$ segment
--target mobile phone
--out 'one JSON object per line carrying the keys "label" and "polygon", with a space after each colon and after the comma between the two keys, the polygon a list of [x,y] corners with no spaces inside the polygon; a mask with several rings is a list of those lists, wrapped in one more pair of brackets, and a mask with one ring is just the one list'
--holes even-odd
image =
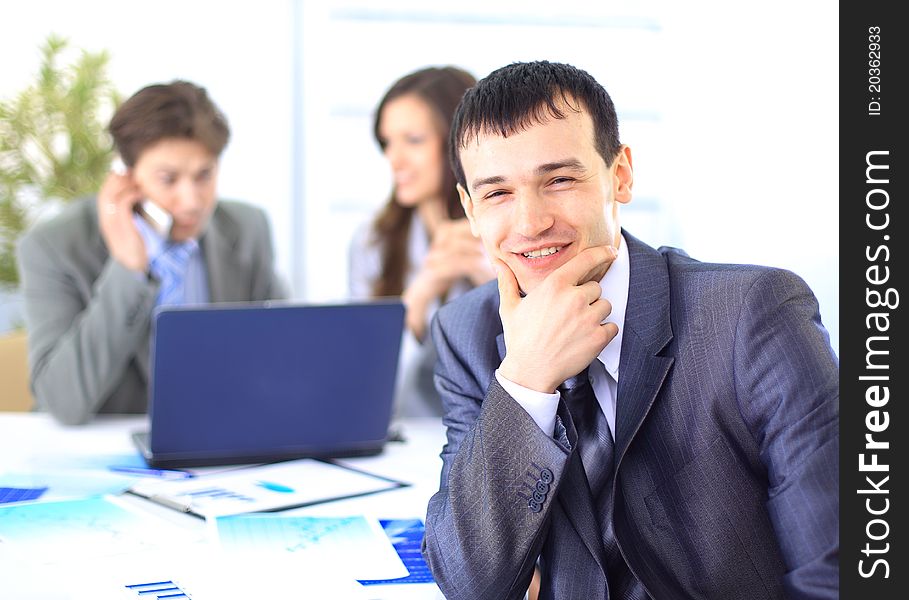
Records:
{"label": "mobile phone", "polygon": [[[165,238],[169,237],[173,222],[172,216],[166,211],[156,204],[149,200],[145,199],[135,205],[134,210],[149,223],[150,226],[160,235]],[[120,157],[116,156],[111,163],[111,171],[119,175],[124,176],[129,172]]]}
{"label": "mobile phone", "polygon": [[137,213],[145,219],[158,234],[165,238],[169,236],[173,222],[172,216],[166,211],[150,200],[144,200],[136,205],[135,209]]}

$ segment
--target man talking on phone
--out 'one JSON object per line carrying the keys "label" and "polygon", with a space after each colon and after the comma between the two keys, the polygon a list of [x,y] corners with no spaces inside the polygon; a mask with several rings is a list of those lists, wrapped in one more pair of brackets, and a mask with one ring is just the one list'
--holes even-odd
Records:
{"label": "man talking on phone", "polygon": [[54,219],[36,226],[20,240],[18,249],[28,335],[31,385],[38,404],[65,425],[85,423],[97,413],[141,413],[146,411],[151,313],[158,306],[262,300],[283,297],[283,288],[273,269],[273,250],[267,218],[261,210],[245,204],[216,200],[219,158],[231,135],[226,119],[202,88],[187,81],[145,86],[120,106],[108,126],[120,157],[96,197],[75,202]]}

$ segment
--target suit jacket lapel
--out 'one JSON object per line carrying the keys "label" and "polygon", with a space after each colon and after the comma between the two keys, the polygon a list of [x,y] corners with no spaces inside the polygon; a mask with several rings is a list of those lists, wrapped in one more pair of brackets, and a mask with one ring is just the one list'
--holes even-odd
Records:
{"label": "suit jacket lapel", "polygon": [[206,265],[209,288],[210,302],[219,302],[237,301],[249,294],[242,289],[242,285],[246,278],[238,276],[241,267],[236,255],[237,231],[233,224],[222,211],[216,208],[208,227],[201,239],[200,243]]}
{"label": "suit jacket lapel", "polygon": [[630,279],[619,371],[615,441],[616,465],[617,469],[626,450],[652,405],[674,360],[670,357],[657,356],[673,338],[670,317],[670,297],[668,267],[664,258],[660,253],[642,243],[626,232],[622,232],[628,245],[630,262]]}

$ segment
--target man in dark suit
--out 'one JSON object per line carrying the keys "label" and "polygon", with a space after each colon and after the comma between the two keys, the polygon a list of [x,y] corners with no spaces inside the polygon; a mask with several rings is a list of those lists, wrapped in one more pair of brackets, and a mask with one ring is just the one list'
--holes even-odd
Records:
{"label": "man in dark suit", "polygon": [[499,282],[481,287],[441,309],[432,327],[439,357],[435,380],[445,402],[448,442],[443,451],[441,487],[428,506],[424,555],[447,598],[521,598],[538,569],[541,598],[715,599],[838,598],[838,363],[820,321],[816,300],[802,280],[788,272],[764,267],[699,263],[676,249],[652,249],[619,227],[619,205],[631,201],[633,178],[631,150],[619,142],[615,109],[606,91],[586,73],[568,65],[540,62],[509,65],[492,73],[464,96],[452,126],[451,155],[465,212],[496,266]]}

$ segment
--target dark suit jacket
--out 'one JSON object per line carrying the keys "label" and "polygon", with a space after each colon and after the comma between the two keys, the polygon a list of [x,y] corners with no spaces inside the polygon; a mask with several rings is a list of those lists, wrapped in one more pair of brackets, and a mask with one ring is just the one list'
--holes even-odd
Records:
{"label": "dark suit jacket", "polygon": [[[630,286],[621,356],[616,419],[615,534],[625,560],[654,599],[838,598],[838,363],[819,318],[817,302],[802,280],[787,271],[751,266],[700,263],[673,249],[654,250],[625,233],[630,255]],[[442,590],[449,599],[521,598],[538,559],[542,575],[541,598],[579,599],[608,598],[600,526],[577,452],[575,427],[561,400],[555,435],[544,434],[526,412],[496,382],[493,374],[505,353],[494,281],[442,308],[432,325],[439,356],[436,379],[445,404],[448,442],[443,451],[441,487],[428,506],[424,554]],[[547,469],[553,478],[541,512],[529,509],[528,498]]]}
{"label": "dark suit jacket", "polygon": [[[86,198],[68,207],[61,215],[34,228],[19,241],[18,252],[28,334],[31,387],[40,407],[50,411],[59,421],[69,424],[85,423],[97,412],[136,413],[146,411],[150,321],[159,283],[127,269],[111,258],[99,230],[95,198]],[[219,201],[200,243],[208,277],[210,300],[216,302],[265,300],[284,296],[282,286],[274,272],[270,231],[263,211],[238,202]]]}

